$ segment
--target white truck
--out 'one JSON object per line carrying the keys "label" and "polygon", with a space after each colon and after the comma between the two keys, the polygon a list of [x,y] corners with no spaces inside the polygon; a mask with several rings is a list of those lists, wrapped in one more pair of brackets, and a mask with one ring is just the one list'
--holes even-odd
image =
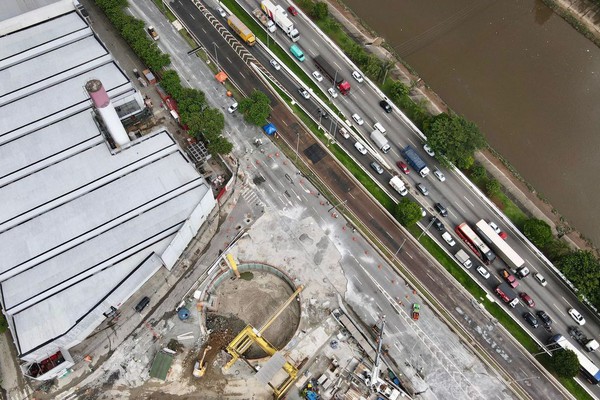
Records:
{"label": "white truck", "polygon": [[397,176],[393,176],[389,182],[390,186],[396,190],[401,196],[405,196],[408,194],[408,190],[405,185],[403,181]]}
{"label": "white truck", "polygon": [[257,8],[257,9],[253,10],[253,14],[269,32],[273,33],[276,31],[276,27],[274,22],[265,15],[261,10]]}
{"label": "white truck", "polygon": [[287,14],[283,8],[279,5],[275,6],[270,0],[262,0],[261,3],[261,8],[265,13],[270,18],[282,29],[293,42],[297,42],[300,39],[298,30],[294,27],[293,22],[286,16]]}
{"label": "white truck", "polygon": [[471,262],[469,255],[462,249],[455,253],[455,257],[465,268],[469,269],[472,265],[472,260]]}
{"label": "white truck", "polygon": [[387,139],[380,131],[380,130],[375,129],[377,130],[372,131],[370,135],[371,140],[372,140],[383,153],[388,153],[391,148]]}

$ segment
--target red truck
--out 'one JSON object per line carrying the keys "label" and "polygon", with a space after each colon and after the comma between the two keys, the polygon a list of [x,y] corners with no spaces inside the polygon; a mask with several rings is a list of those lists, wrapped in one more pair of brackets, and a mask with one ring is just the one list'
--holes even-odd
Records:
{"label": "red truck", "polygon": [[514,308],[519,302],[517,295],[507,283],[502,283],[494,290],[506,304],[507,303]]}
{"label": "red truck", "polygon": [[351,88],[350,85],[341,75],[342,71],[338,70],[331,66],[327,60],[320,55],[318,55],[313,58],[316,67],[335,85],[342,95],[347,95],[350,91]]}

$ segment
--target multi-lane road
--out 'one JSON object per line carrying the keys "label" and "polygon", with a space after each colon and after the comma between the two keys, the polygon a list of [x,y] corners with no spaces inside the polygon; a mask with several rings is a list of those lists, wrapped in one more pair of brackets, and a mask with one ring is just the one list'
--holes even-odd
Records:
{"label": "multi-lane road", "polygon": [[[591,337],[598,329],[598,321],[579,305],[576,298],[544,265],[516,233],[507,226],[482,199],[453,172],[445,170],[446,182],[438,182],[431,175],[422,179],[414,172],[402,177],[412,185],[420,181],[428,187],[430,196],[415,195],[415,190],[410,190],[415,198],[432,211],[431,203],[440,201],[450,210],[449,215],[444,222],[450,231],[460,223],[466,221],[472,224],[481,218],[498,222],[502,229],[510,233],[508,242],[525,260],[532,272],[541,271],[549,282],[545,289],[528,277],[520,284],[536,301],[538,309],[544,309],[555,321],[555,331],[566,333],[566,326],[574,324],[566,312],[572,305],[581,310],[588,321],[583,330]],[[352,85],[352,90],[349,96],[340,96],[332,100],[347,118],[356,111],[365,121],[365,126],[357,128],[367,141],[374,122],[378,121],[385,126],[392,145],[392,151],[386,155],[389,165],[393,167],[400,158],[400,148],[411,143],[420,150],[421,139],[405,124],[396,111],[387,115],[379,106],[380,94],[366,82],[359,84],[351,78],[350,73],[354,68],[346,63],[338,51],[328,45],[306,20],[300,17],[293,17],[301,34],[300,44],[308,57],[302,66],[309,76],[316,69],[310,57],[320,54],[339,67]],[[220,24],[226,27],[226,22],[209,6],[216,19],[204,18],[190,1],[177,1],[172,3],[178,14],[207,50],[217,49],[219,62],[234,81],[247,93],[261,83],[251,78],[254,72],[240,60],[239,56],[214,27]],[[250,52],[296,99],[309,113],[318,107],[314,102],[314,96],[308,101],[301,98],[295,89],[298,85],[286,72],[273,70],[268,63],[271,57],[258,45]],[[403,233],[389,226],[389,222],[367,217],[365,221],[371,224],[371,228],[387,246],[398,249]],[[337,136],[339,141],[369,173],[370,156],[361,155],[353,148],[353,139],[344,140]],[[431,292],[445,279],[438,277],[426,277],[419,273],[419,278]],[[414,264],[412,257],[420,252],[408,242],[405,254],[411,255],[411,259],[404,257],[405,264]],[[500,279],[496,276],[486,281],[475,275],[484,287],[492,289]],[[398,174],[398,170],[386,171],[383,176],[374,175],[385,188],[391,173]],[[280,32],[275,38],[287,49],[291,42]],[[543,342],[547,339],[547,335],[539,329],[533,333]],[[431,168],[437,165],[436,161],[420,152]],[[294,139],[299,128],[290,123],[289,129]],[[516,311],[516,318],[521,321],[520,315],[526,308],[520,305]],[[302,137],[300,150],[305,149],[309,139]],[[502,261],[496,261],[491,270],[503,268]],[[248,2],[245,6],[248,10],[255,8],[257,4]],[[330,86],[325,81],[317,84],[324,90]],[[447,293],[439,297],[452,298],[454,293]],[[430,263],[423,261],[419,268],[423,268]],[[376,213],[372,211],[365,214],[374,217]],[[440,291],[449,286],[439,285]],[[323,127],[328,128],[330,124],[324,123]],[[598,362],[597,356],[593,356],[594,361]]]}

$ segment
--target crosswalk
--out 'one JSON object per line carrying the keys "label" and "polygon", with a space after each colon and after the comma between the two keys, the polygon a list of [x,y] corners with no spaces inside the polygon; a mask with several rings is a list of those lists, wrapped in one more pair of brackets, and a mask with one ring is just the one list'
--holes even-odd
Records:
{"label": "crosswalk", "polygon": [[242,192],[241,196],[247,201],[249,205],[254,206],[259,206],[264,208],[265,206],[264,202],[260,199],[255,190],[251,188],[245,188]]}

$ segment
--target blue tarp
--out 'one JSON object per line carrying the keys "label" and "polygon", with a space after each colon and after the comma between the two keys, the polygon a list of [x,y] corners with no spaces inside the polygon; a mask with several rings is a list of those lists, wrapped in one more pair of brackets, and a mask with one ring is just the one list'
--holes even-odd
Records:
{"label": "blue tarp", "polygon": [[270,123],[266,125],[262,127],[262,128],[267,135],[274,135],[277,131],[277,129],[273,123]]}

